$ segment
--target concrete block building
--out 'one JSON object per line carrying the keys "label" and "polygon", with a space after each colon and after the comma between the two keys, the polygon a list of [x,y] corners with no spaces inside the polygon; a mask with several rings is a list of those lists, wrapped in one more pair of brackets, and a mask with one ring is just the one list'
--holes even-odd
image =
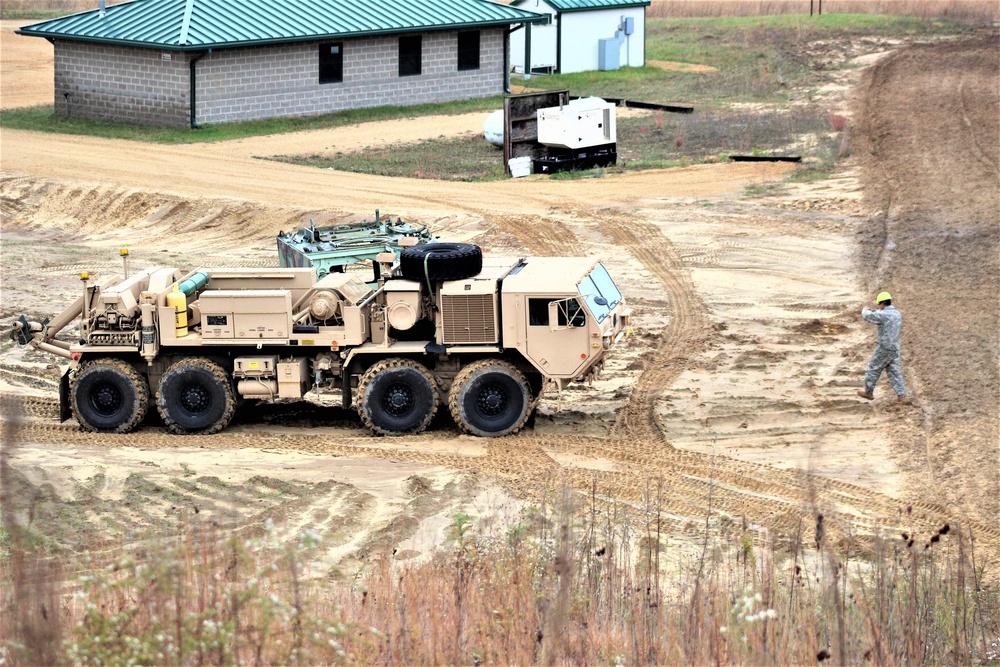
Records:
{"label": "concrete block building", "polygon": [[541,13],[549,17],[549,22],[536,25],[529,24],[511,35],[511,62],[515,72],[568,73],[596,70],[612,70],[624,66],[643,66],[645,62],[645,14],[651,0],[515,0],[510,7]]}
{"label": "concrete block building", "polygon": [[59,115],[177,127],[287,116],[302,116],[355,108],[451,101],[502,94],[508,86],[510,32],[518,26],[548,21],[544,15],[483,0],[365,0],[268,0],[137,0],[24,26],[17,33],[47,38],[54,46],[55,110]]}

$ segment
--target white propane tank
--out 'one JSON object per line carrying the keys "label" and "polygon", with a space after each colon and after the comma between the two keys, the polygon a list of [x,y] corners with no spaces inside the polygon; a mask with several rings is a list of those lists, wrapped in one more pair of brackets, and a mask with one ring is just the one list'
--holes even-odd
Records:
{"label": "white propane tank", "polygon": [[504,139],[504,112],[502,109],[494,112],[489,115],[484,123],[484,135],[487,141],[497,147],[503,147]]}

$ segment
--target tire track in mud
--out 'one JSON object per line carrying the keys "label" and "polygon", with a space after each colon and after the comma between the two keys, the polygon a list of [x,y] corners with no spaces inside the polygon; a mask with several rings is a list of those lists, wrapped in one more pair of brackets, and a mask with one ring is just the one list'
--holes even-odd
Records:
{"label": "tire track in mud", "polygon": [[[851,512],[840,513],[842,518],[871,516],[868,527],[873,529],[898,513],[898,501],[873,491],[839,481],[811,476],[804,480],[801,474],[737,460],[678,450],[666,442],[656,411],[657,399],[663,389],[688,366],[688,362],[707,346],[711,335],[707,316],[682,265],[682,260],[657,227],[613,210],[602,210],[595,218],[603,231],[618,245],[627,249],[665,288],[674,313],[646,369],[639,377],[628,402],[622,411],[610,438],[592,441],[588,446],[573,446],[577,439],[567,438],[547,443],[550,448],[563,448],[574,453],[613,459],[630,466],[640,463],[642,471],[627,488],[642,488],[640,481],[657,473],[665,480],[663,493],[672,497],[672,503],[691,509],[691,499],[707,495],[707,486],[717,482],[724,487],[713,489],[715,507],[737,513],[774,525],[775,505],[790,510],[797,524],[802,509],[821,486],[826,492],[825,502],[854,505]],[[913,505],[934,519],[927,521],[926,529],[932,531],[946,521],[947,511],[939,504],[918,502]],[[1000,539],[1000,532],[980,524],[978,534]],[[617,497],[623,498],[631,494],[618,492]],[[706,508],[702,507],[693,516],[703,514]],[[585,483],[577,486],[582,490],[588,488]]]}
{"label": "tire track in mud", "polygon": [[605,210],[596,218],[603,232],[609,236],[615,244],[626,248],[662,284],[672,308],[672,316],[662,333],[660,341],[635,385],[627,404],[619,416],[613,432],[618,437],[631,436],[641,441],[665,442],[656,411],[657,398],[675,377],[685,369],[687,361],[695,357],[707,344],[710,334],[708,318],[683,265],[683,260],[656,226],[613,210]]}
{"label": "tire track in mud", "polygon": [[[23,388],[33,390],[41,390],[53,392],[58,392],[58,381],[54,381],[48,378],[38,375],[37,371],[31,371],[14,368],[6,367],[0,369],[0,378],[12,388]],[[39,410],[38,414],[33,416],[42,416],[49,413],[46,408],[40,406],[36,407],[32,409]],[[28,395],[33,400],[36,397]]]}
{"label": "tire track in mud", "polygon": [[963,72],[957,87],[957,98],[960,106],[962,122],[970,139],[969,143],[980,160],[996,174],[1000,174],[1000,160],[990,155],[983,147],[980,135],[981,131],[977,132],[976,127],[969,116],[969,104],[967,100],[966,83],[969,75]]}
{"label": "tire track in mud", "polygon": [[[290,434],[277,432],[266,425],[201,437],[177,437],[152,427],[123,437],[84,433],[74,424],[45,424],[31,419],[21,424],[23,440],[111,447],[157,447],[196,446],[212,449],[244,448],[286,450],[341,456],[367,456],[478,470],[500,479],[522,497],[535,489],[553,488],[561,479],[577,490],[588,491],[596,479],[600,491],[608,497],[640,504],[652,478],[663,479],[663,506],[678,533],[701,536],[710,494],[712,512],[745,517],[754,525],[772,530],[791,530],[809,515],[813,497],[831,520],[871,527],[897,518],[901,502],[855,485],[722,457],[678,450],[667,443],[656,411],[658,397],[708,344],[712,335],[707,316],[675,248],[655,225],[615,209],[567,212],[567,218],[593,224],[614,243],[628,250],[662,285],[672,305],[671,317],[608,438],[528,433],[487,443],[485,458],[439,452],[443,432],[408,438],[402,443],[375,438],[361,429],[319,429]],[[459,203],[454,208],[481,216],[487,224],[517,238],[534,255],[578,254],[578,242],[571,226],[549,216],[505,215]],[[914,503],[916,516],[907,520],[929,533],[945,522],[946,510],[932,503]],[[558,464],[549,452],[568,452],[612,461],[618,469],[606,471]],[[29,402],[24,411],[30,416],[54,419],[56,401]],[[243,238],[262,237],[261,221],[248,222],[238,206],[231,214],[242,219]],[[147,225],[181,227],[171,213]],[[192,223],[192,206],[176,209],[181,222]],[[207,201],[203,216],[212,208],[220,215],[218,205]],[[299,219],[301,212],[291,212],[285,220]],[[996,540],[1000,534],[975,528]],[[542,211],[554,202],[538,201]]]}
{"label": "tire track in mud", "polygon": [[[407,438],[405,450],[394,445],[380,446],[381,441],[359,428],[354,433],[340,429],[331,443],[328,430],[299,434],[275,433],[266,426],[208,436],[179,438],[152,427],[126,436],[83,433],[75,424],[24,422],[22,436],[35,441],[106,446],[171,447],[179,444],[218,449],[245,447],[272,450],[287,450],[339,456],[367,456],[446,466],[455,469],[476,469],[495,477],[518,495],[531,496],[561,480],[580,491],[587,491],[595,481],[606,497],[639,504],[651,479],[662,479],[662,509],[673,517],[675,532],[693,536],[701,535],[710,493],[712,513],[746,518],[751,524],[786,534],[797,527],[816,496],[828,516],[871,529],[898,516],[899,502],[861,487],[722,457],[677,450],[665,441],[656,412],[657,397],[709,341],[708,319],[675,250],[656,226],[610,208],[592,213],[570,212],[569,217],[594,224],[606,235],[633,255],[666,289],[673,312],[648,365],[640,377],[610,437],[545,436],[532,432],[488,443],[485,458],[441,453],[428,446],[441,441],[438,433]],[[518,238],[533,255],[571,254],[577,242],[571,227],[556,220],[482,213],[488,223]],[[618,469],[610,471],[559,465],[547,452],[565,452],[612,461]],[[942,508],[929,504],[918,504],[919,522],[929,532],[939,527]],[[25,406],[27,415],[54,418],[58,403],[48,400],[31,400]]]}
{"label": "tire track in mud", "polygon": [[562,222],[550,217],[543,217],[499,214],[484,210],[478,212],[490,226],[518,238],[525,246],[531,255],[548,257],[572,255],[577,245],[576,235]]}
{"label": "tire track in mud", "polygon": [[[676,531],[694,537],[704,530],[699,518],[707,513],[745,519],[753,526],[786,536],[816,509],[826,514],[831,535],[845,534],[847,526],[869,532],[893,525],[900,515],[900,502],[856,485],[729,459],[659,447],[661,443],[646,443],[646,455],[638,455],[630,440],[527,434],[489,441],[486,458],[434,451],[432,445],[440,442],[441,434],[427,434],[404,439],[403,443],[381,446],[385,441],[359,429],[353,434],[339,430],[333,443],[329,429],[317,429],[317,433],[277,433],[263,429],[224,432],[210,436],[176,436],[148,427],[132,434],[114,435],[84,432],[73,422],[60,424],[29,419],[18,424],[17,440],[70,446],[164,448],[180,446],[222,450],[240,448],[400,460],[461,470],[476,470],[496,478],[517,495],[531,498],[562,483],[585,493],[596,482],[599,492],[606,498],[642,504],[644,491],[654,478],[662,481],[660,509],[676,517]],[[943,507],[917,502],[905,527],[930,534],[948,520]],[[565,451],[613,460],[619,466],[611,471],[559,465],[547,451]],[[973,525],[980,542],[997,543],[1000,532],[985,526]],[[53,401],[35,401],[38,413],[56,409]]]}

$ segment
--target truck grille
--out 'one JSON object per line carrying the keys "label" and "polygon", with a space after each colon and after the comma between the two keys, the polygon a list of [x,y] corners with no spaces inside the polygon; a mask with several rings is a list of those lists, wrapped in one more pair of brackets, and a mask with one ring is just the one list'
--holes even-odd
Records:
{"label": "truck grille", "polygon": [[460,343],[496,343],[498,339],[496,329],[494,302],[492,295],[474,295],[464,296],[442,295],[443,331],[443,344]]}

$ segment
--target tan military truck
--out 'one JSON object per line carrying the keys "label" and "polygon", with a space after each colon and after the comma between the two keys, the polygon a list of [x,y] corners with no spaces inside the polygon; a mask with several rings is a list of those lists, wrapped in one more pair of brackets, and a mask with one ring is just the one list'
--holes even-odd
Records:
{"label": "tan military truck", "polygon": [[[186,273],[176,268],[154,267],[128,275],[127,259],[124,278],[97,281],[82,273],[83,295],[53,321],[29,322],[22,316],[14,325],[12,339],[73,360],[60,385],[61,419],[73,416],[86,431],[125,432],[138,427],[153,402],[170,432],[181,434],[217,433],[229,423],[240,400],[319,399],[356,407],[364,423],[378,435],[402,435],[424,431],[443,402],[462,431],[481,436],[504,436],[523,428],[545,387],[560,391],[568,382],[593,379],[630,321],[623,297],[605,268],[598,260],[579,258],[484,259],[475,245],[435,243],[378,256],[381,278],[374,289],[352,273],[332,273],[318,280],[314,268],[198,269]],[[80,316],[78,340],[57,340],[56,335]]]}

